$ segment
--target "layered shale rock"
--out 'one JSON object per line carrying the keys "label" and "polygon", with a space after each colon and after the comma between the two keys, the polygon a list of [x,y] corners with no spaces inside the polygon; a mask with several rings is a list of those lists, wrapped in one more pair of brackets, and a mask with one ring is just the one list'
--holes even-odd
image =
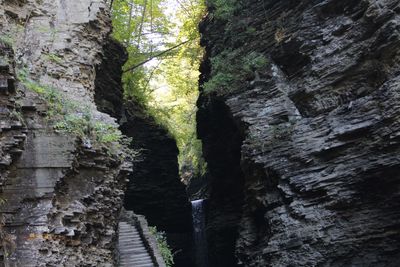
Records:
{"label": "layered shale rock", "polygon": [[[202,92],[199,102],[199,114],[198,125],[211,175],[208,221],[208,234],[210,246],[212,266],[234,266],[230,262],[245,266],[398,266],[400,262],[400,177],[399,172],[400,134],[400,101],[399,51],[400,6],[397,0],[371,1],[286,1],[229,1],[232,8],[221,12],[221,6],[209,6],[210,13],[201,25],[202,42],[208,52],[202,70],[203,83],[212,80],[216,73],[217,58],[229,61],[229,52],[244,58],[254,52],[265,56],[267,64],[252,69],[253,74],[236,73],[236,77],[225,79],[225,90],[216,89],[212,92]],[[217,236],[223,236],[226,232],[238,234],[233,240],[218,240]],[[240,170],[227,163],[240,161]],[[229,193],[234,194],[236,203],[229,203]],[[218,220],[227,216],[226,225]]]}
{"label": "layered shale rock", "polygon": [[0,122],[1,174],[0,197],[7,202],[0,204],[2,223],[0,230],[2,250],[0,265],[13,266],[114,266],[117,231],[119,213],[122,207],[125,182],[130,171],[130,164],[123,160],[124,155],[89,142],[71,133],[58,133],[53,129],[51,103],[16,79],[15,64],[34,82],[29,82],[40,88],[51,88],[68,96],[68,103],[82,103],[95,120],[117,127],[113,119],[108,115],[97,111],[94,101],[96,66],[101,63],[103,56],[102,44],[110,33],[111,27],[108,11],[109,2],[103,1],[28,1],[9,0],[0,2]]}

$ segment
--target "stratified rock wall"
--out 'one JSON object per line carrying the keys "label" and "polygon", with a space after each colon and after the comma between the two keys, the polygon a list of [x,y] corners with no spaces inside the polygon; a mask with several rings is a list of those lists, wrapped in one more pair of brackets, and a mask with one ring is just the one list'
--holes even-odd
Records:
{"label": "stratified rock wall", "polygon": [[95,79],[95,66],[101,63],[102,55],[102,48],[111,30],[111,21],[109,11],[109,0],[83,0],[79,1],[67,0],[45,0],[41,1],[31,0],[1,0],[0,22],[1,36],[14,44],[18,63],[26,68],[39,82],[59,88],[68,88],[69,97],[88,103],[92,102],[95,89],[94,83]]}
{"label": "stratified rock wall", "polygon": [[[400,33],[400,5],[398,0],[362,1],[289,1],[251,0],[247,1],[227,1],[237,9],[228,18],[220,16],[213,6],[201,26],[202,41],[207,51],[202,80],[206,81],[211,78],[209,60],[226,51],[238,49],[245,55],[255,51],[264,55],[268,62],[267,66],[257,70],[251,78],[227,85],[233,90],[214,93],[202,93],[200,97],[198,127],[212,176],[210,184],[211,190],[208,223],[210,248],[236,246],[236,263],[246,266],[400,266],[400,123]],[[242,136],[243,143],[237,142],[232,150],[240,150],[243,185],[240,179],[235,183],[236,188],[242,187],[243,205],[237,204],[234,208],[241,218],[236,227],[239,236],[229,245],[215,238],[216,224],[222,224],[214,215],[227,216],[234,213],[224,205],[215,205],[229,193],[234,179],[227,179],[225,173],[232,171],[232,166],[224,163],[224,158],[228,161],[233,155],[226,150],[217,158],[210,156],[222,150],[217,148],[229,138],[223,123],[219,126],[213,122],[222,116],[222,110],[214,108],[216,102],[225,107],[227,120],[234,122]],[[212,267],[231,266],[225,255],[212,256]],[[216,232],[222,234],[223,228]]]}
{"label": "stratified rock wall", "polygon": [[113,118],[97,111],[94,101],[96,67],[103,59],[103,45],[111,30],[109,14],[109,3],[102,1],[45,0],[41,1],[0,0],[0,145],[1,152],[0,175],[0,198],[7,202],[0,204],[1,225],[0,230],[2,250],[0,265],[13,266],[115,266],[116,235],[119,213],[123,204],[124,187],[130,168],[129,163],[122,160],[123,154],[84,142],[72,134],[55,133],[49,118],[49,107],[43,97],[28,89],[16,79],[15,65],[39,84],[49,86],[67,95],[70,101],[79,105],[92,114],[94,119],[118,127]]}

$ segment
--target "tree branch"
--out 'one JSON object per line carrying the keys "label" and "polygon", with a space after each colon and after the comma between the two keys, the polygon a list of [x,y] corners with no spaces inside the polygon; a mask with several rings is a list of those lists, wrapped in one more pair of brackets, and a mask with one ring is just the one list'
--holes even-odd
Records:
{"label": "tree branch", "polygon": [[145,18],[147,6],[147,0],[144,0],[144,3],[142,16],[140,24],[139,32],[138,36],[137,45],[138,50],[140,46],[140,43],[142,35],[143,26]]}
{"label": "tree branch", "polygon": [[135,65],[130,67],[123,71],[123,73],[125,73],[134,70],[139,67],[142,66],[147,63],[153,59],[161,56],[183,45],[187,43],[192,40],[187,40],[172,47],[159,53],[154,55],[143,61]]}

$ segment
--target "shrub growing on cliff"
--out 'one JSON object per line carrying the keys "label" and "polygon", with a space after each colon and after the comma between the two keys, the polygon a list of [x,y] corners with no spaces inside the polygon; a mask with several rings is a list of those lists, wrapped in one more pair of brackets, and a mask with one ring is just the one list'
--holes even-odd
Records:
{"label": "shrub growing on cliff", "polygon": [[220,93],[228,93],[236,90],[243,86],[243,81],[254,79],[256,72],[261,70],[266,67],[268,61],[262,53],[256,52],[251,52],[246,54],[240,49],[235,50],[226,50],[211,59],[211,64],[212,68],[210,80],[203,84],[204,93],[209,93],[213,92]]}
{"label": "shrub growing on cliff", "polygon": [[167,240],[164,232],[158,232],[156,227],[149,227],[150,233],[155,237],[157,241],[158,247],[162,256],[167,267],[172,267],[174,263],[173,259],[173,255],[171,250],[167,242]]}
{"label": "shrub growing on cliff", "polygon": [[64,63],[63,62],[62,58],[55,54],[51,53],[47,54],[46,54],[43,56],[46,60],[51,61],[55,63],[60,64],[60,65]]}
{"label": "shrub growing on cliff", "polygon": [[233,16],[235,11],[238,9],[238,5],[239,1],[237,0],[215,0],[210,2],[211,6],[214,8],[213,15],[215,17],[219,19],[226,20],[230,20]]}
{"label": "shrub growing on cliff", "polygon": [[15,46],[18,42],[18,37],[24,30],[24,26],[22,25],[12,25],[14,26],[7,27],[2,32],[0,35],[0,42],[9,46],[12,48],[15,48]]}
{"label": "shrub growing on cliff", "polygon": [[112,125],[97,120],[93,117],[89,107],[77,102],[75,102],[54,88],[52,87],[40,84],[30,79],[26,70],[20,70],[18,77],[21,82],[26,88],[35,92],[47,103],[48,107],[47,116],[49,120],[55,122],[53,126],[56,131],[63,133],[68,133],[73,134],[83,139],[88,139],[94,142],[94,143],[107,145],[115,142],[119,142],[124,138],[119,129]]}
{"label": "shrub growing on cliff", "polygon": [[0,36],[0,42],[5,44],[11,47],[14,47],[15,43],[15,39],[9,34],[3,34],[1,35]]}

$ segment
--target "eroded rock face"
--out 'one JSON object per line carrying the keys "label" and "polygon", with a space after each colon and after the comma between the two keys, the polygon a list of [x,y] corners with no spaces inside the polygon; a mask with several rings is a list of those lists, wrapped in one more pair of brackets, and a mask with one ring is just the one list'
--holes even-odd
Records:
{"label": "eroded rock face", "polygon": [[[255,51],[264,54],[269,63],[248,81],[241,81],[238,90],[218,95],[202,93],[199,103],[199,131],[212,175],[208,229],[211,249],[223,246],[224,251],[235,245],[237,265],[250,266],[398,266],[400,257],[400,173],[399,107],[400,87],[399,73],[400,15],[399,1],[392,0],[374,1],[253,1],[239,1],[240,10],[228,22],[211,15],[202,24],[203,42],[207,50],[206,60],[220,54],[225,50],[241,47],[248,53]],[[233,180],[226,179],[223,173],[231,171],[222,161],[233,156],[226,151],[221,154],[218,162],[212,155],[221,150],[217,148],[228,135],[213,122],[222,112],[214,107],[217,101],[224,105],[230,121],[236,125],[243,142],[236,142],[233,150],[240,150],[242,176],[235,188],[242,188],[243,204],[237,203],[233,213],[217,200],[224,197],[223,187],[229,188]],[[213,214],[240,216],[235,221],[238,237],[228,245],[211,237],[232,227],[217,229],[218,220]],[[211,266],[234,266],[224,263],[228,258],[215,255]],[[210,67],[206,62],[203,69],[203,79],[210,79]]]}
{"label": "eroded rock face", "polygon": [[[98,112],[94,102],[95,80],[95,67],[101,63],[103,51],[102,44],[111,30],[107,1],[74,1],[70,0],[50,1],[26,1],[8,0],[0,2],[0,137],[1,163],[0,196],[7,201],[0,205],[0,214],[4,223],[0,229],[2,252],[0,265],[15,266],[115,266],[116,231],[119,213],[122,208],[125,182],[130,171],[129,163],[121,160],[122,156],[81,140],[72,134],[56,133],[46,117],[49,109],[43,98],[16,81],[15,65],[26,72],[31,79],[65,93],[71,101],[81,104],[90,111],[95,119],[117,126],[109,115]],[[12,49],[10,45],[14,45],[15,57]]]}
{"label": "eroded rock face", "polygon": [[93,100],[95,85],[96,66],[101,64],[103,56],[103,47],[111,30],[111,21],[109,11],[109,0],[84,0],[80,1],[66,0],[45,0],[41,1],[31,0],[1,0],[0,21],[1,34],[2,38],[13,44],[16,52],[16,58],[20,67],[25,69],[35,81],[57,88],[66,93],[71,99],[84,105],[91,109],[95,117],[110,123],[115,121],[105,114],[97,112]]}

